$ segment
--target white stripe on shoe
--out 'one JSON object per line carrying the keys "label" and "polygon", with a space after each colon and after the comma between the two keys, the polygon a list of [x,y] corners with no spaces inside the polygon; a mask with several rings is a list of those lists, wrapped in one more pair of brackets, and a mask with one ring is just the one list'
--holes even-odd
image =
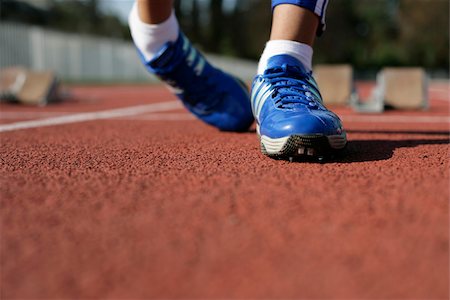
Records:
{"label": "white stripe on shoe", "polygon": [[316,5],[314,11],[318,16],[322,16],[322,8],[325,0],[318,0],[316,3]]}

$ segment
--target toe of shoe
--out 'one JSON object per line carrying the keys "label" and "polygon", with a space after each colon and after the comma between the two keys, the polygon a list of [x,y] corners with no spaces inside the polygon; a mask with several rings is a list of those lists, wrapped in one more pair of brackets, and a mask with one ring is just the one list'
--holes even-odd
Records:
{"label": "toe of shoe", "polygon": [[218,112],[216,112],[216,125],[220,130],[225,131],[247,131],[254,121],[253,115],[251,109],[250,103],[248,97],[243,93],[236,94],[231,94],[226,97],[225,98]]}
{"label": "toe of shoe", "polygon": [[265,119],[261,125],[260,128],[261,135],[265,135],[274,138],[286,137],[292,135],[331,135],[338,134],[340,126],[339,124],[339,120],[326,113],[308,112],[299,113],[297,112],[291,112],[289,113],[275,113]]}
{"label": "toe of shoe", "polygon": [[222,82],[223,86],[222,88],[224,96],[217,110],[214,114],[214,125],[223,131],[247,131],[254,121],[253,115],[250,102],[250,98],[245,86],[230,76],[225,74]]}

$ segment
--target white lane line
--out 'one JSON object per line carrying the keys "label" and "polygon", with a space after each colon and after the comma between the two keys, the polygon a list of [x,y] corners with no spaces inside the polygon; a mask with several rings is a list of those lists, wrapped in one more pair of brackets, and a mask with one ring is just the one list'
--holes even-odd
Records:
{"label": "white lane line", "polygon": [[372,116],[364,115],[340,115],[341,119],[345,122],[356,122],[379,123],[413,123],[411,124],[418,123],[450,123],[450,116],[397,116],[393,115],[389,116],[385,115]]}
{"label": "white lane line", "polygon": [[36,120],[17,122],[9,124],[0,125],[0,132],[4,132],[25,129],[74,123],[105,119],[115,118],[139,115],[152,112],[169,111],[183,107],[179,101],[171,101],[169,102],[164,102],[123,108],[101,111],[96,112],[80,113],[50,118]]}
{"label": "white lane line", "polygon": [[126,117],[120,118],[120,120],[135,120],[154,121],[177,121],[192,120],[196,120],[197,118],[193,115],[189,113],[151,113],[149,114],[136,116]]}
{"label": "white lane line", "polygon": [[446,85],[447,86],[438,86],[430,87],[429,90],[429,94],[430,94],[429,98],[433,100],[444,101],[450,101],[450,86]]}
{"label": "white lane line", "polygon": [[[450,116],[397,116],[393,115],[389,116],[383,115],[344,115],[340,117],[344,122],[353,123],[351,122],[376,123],[412,123],[410,124],[419,123],[450,123]],[[137,120],[160,121],[166,121],[197,120],[194,116],[188,113],[150,113],[152,114],[135,116],[120,118],[120,120]]]}
{"label": "white lane line", "polygon": [[433,88],[433,86],[429,88],[429,91],[433,92],[437,92],[448,93],[450,92],[450,85],[446,86],[434,86]]}
{"label": "white lane line", "polygon": [[443,94],[445,93],[436,94],[436,93],[434,94],[429,98],[433,100],[431,101],[444,101],[449,102],[450,100],[450,95],[448,94]]}
{"label": "white lane line", "polygon": [[34,112],[30,111],[16,111],[12,112],[10,111],[6,112],[0,111],[0,119],[31,119],[42,118],[59,116],[71,114],[72,113],[66,112],[46,112],[38,111]]}
{"label": "white lane line", "polygon": [[[36,120],[24,121],[0,125],[0,132],[4,132],[24,129],[75,123],[105,119],[118,118],[124,120],[166,120],[170,121],[183,120],[194,120],[195,117],[187,113],[169,113],[159,114],[155,112],[169,111],[182,108],[182,104],[178,101],[172,101],[122,108],[103,111],[71,114]],[[340,115],[344,122],[373,123],[437,123],[450,124],[450,116],[418,116],[372,115]],[[151,113],[147,115],[144,114]]]}

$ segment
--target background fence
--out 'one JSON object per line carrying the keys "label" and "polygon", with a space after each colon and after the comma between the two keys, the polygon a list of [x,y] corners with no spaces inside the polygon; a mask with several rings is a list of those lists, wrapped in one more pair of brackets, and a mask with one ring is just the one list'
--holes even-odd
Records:
{"label": "background fence", "polygon": [[[0,68],[15,66],[23,66],[37,71],[44,70],[54,70],[61,80],[81,82],[97,81],[106,82],[134,82],[154,80],[153,76],[149,75],[140,62],[133,44],[125,41],[106,38],[65,33],[48,30],[39,27],[22,25],[10,23],[0,23]],[[216,56],[207,55],[213,64],[226,70],[246,80],[252,79],[256,71],[256,63],[250,61],[240,60]]]}

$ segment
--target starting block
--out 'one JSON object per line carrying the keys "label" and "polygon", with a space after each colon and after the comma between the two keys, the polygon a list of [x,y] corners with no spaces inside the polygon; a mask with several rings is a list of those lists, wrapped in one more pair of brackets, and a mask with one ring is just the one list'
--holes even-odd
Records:
{"label": "starting block", "polygon": [[353,78],[353,68],[349,65],[316,65],[314,68],[314,76],[321,92],[325,105],[349,105],[354,89]]}
{"label": "starting block", "polygon": [[426,74],[423,68],[386,68],[382,70],[377,79],[377,83],[383,91],[385,105],[398,109],[423,109],[428,107],[428,81],[426,77]]}
{"label": "starting block", "polygon": [[380,71],[377,75],[377,80],[376,85],[368,102],[361,103],[357,97],[352,99],[351,104],[356,111],[363,112],[382,112],[386,108],[409,110],[419,110],[428,108],[428,78],[423,68],[409,67],[388,67]]}
{"label": "starting block", "polygon": [[0,99],[3,101],[32,105],[45,105],[51,102],[56,102],[58,99],[57,95],[58,81],[54,73],[49,71],[43,72],[38,72],[32,71],[19,67],[13,67],[0,70]]}

